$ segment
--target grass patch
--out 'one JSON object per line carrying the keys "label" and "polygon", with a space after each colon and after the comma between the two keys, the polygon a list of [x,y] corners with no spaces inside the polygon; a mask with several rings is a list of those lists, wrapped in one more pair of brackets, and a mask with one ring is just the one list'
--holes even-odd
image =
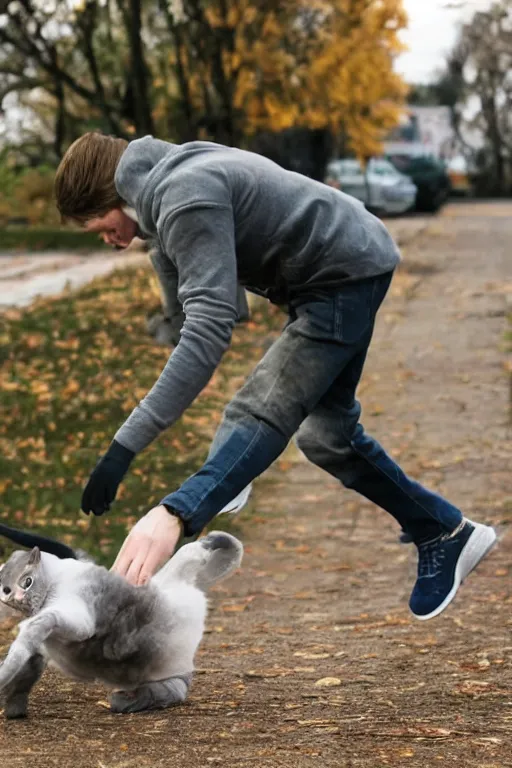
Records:
{"label": "grass patch", "polygon": [[2,409],[0,424],[0,518],[19,527],[41,531],[93,553],[101,562],[111,563],[128,530],[139,517],[201,466],[225,404],[261,356],[265,343],[284,323],[280,312],[264,301],[255,305],[251,322],[235,329],[232,346],[208,386],[182,419],[138,456],[131,467],[111,512],[99,519],[85,517],[79,511],[82,488],[100,455],[104,453],[119,426],[156,380],[167,359],[170,350],[154,344],[145,331],[146,314],[159,305],[150,268],[123,270],[89,284],[76,293],[39,301],[27,309],[4,312],[0,329],[0,394]]}
{"label": "grass patch", "polygon": [[20,227],[0,228],[0,251],[43,251],[47,250],[100,251],[107,246],[99,239],[97,234],[73,229],[63,229]]}

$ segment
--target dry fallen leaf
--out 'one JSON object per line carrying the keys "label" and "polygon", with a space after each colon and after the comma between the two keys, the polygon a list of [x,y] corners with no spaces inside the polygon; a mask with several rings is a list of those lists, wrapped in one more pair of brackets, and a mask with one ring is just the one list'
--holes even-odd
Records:
{"label": "dry fallen leaf", "polygon": [[255,678],[262,678],[262,679],[278,677],[287,675],[292,673],[293,670],[286,668],[277,667],[273,668],[256,670],[249,670],[244,673],[246,677]]}
{"label": "dry fallen leaf", "polygon": [[242,612],[246,610],[248,606],[247,604],[234,604],[232,605],[226,605],[222,606],[222,611],[225,612]]}
{"label": "dry fallen leaf", "polygon": [[342,685],[341,679],[332,677],[328,677],[317,680],[315,683],[315,687],[334,687]]}

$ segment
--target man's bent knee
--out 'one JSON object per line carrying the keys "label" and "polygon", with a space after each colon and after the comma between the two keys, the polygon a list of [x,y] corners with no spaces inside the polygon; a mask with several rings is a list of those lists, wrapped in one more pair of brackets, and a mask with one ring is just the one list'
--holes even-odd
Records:
{"label": "man's bent knee", "polygon": [[330,440],[328,432],[322,432],[313,424],[305,422],[295,437],[295,441],[298,448],[310,462],[323,469],[338,479],[349,489],[356,483],[362,469],[360,457],[352,446],[349,438],[339,433]]}

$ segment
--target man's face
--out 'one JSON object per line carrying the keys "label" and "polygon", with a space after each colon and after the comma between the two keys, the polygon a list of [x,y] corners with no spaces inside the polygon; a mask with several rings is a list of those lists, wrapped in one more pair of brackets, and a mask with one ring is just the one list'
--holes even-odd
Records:
{"label": "man's face", "polygon": [[113,209],[103,216],[90,219],[85,226],[86,231],[99,233],[105,243],[115,248],[126,248],[137,234],[137,224],[131,219],[120,209]]}

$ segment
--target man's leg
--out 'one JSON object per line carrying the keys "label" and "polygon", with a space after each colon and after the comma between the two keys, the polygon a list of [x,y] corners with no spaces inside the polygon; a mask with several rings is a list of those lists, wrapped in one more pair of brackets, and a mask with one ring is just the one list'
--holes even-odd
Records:
{"label": "man's leg", "polygon": [[377,441],[368,435],[359,421],[361,410],[360,404],[355,398],[355,391],[363,368],[366,352],[361,352],[350,363],[300,427],[296,438],[298,447],[310,461],[340,480],[345,487],[355,490],[391,514],[415,543],[427,542],[443,533],[452,532],[462,521],[462,513],[447,501],[409,478],[380,445]]}
{"label": "man's leg", "polygon": [[410,479],[376,441],[365,433],[359,421],[361,409],[354,395],[364,363],[365,353],[361,352],[349,364],[302,425],[297,436],[297,444],[309,460],[340,480],[345,487],[355,490],[393,515],[404,531],[417,546],[419,555],[418,578],[411,596],[410,608],[418,619],[427,619],[436,616],[450,604],[463,580],[491,548],[495,540],[493,528],[464,520],[460,511],[443,498]]}
{"label": "man's leg", "polygon": [[[226,513],[234,515],[239,513],[246,505],[250,497],[252,490],[252,483],[250,483],[244,488],[219,511],[218,515]],[[219,426],[215,434],[208,453],[207,462],[213,457],[218,449],[222,446],[231,432],[229,428],[229,422],[223,420]]]}

